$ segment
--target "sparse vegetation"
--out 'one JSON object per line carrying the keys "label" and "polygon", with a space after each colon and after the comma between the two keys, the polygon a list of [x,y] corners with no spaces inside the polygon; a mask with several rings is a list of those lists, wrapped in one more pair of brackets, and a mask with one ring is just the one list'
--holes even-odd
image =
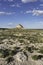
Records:
{"label": "sparse vegetation", "polygon": [[38,56],[37,55],[33,55],[35,56],[32,56],[33,61],[34,60],[38,60]]}
{"label": "sparse vegetation", "polygon": [[11,61],[14,61],[14,58],[11,56],[10,56],[6,59],[7,63],[13,62]]}
{"label": "sparse vegetation", "polygon": [[34,60],[36,60],[40,59],[40,61],[42,57],[43,59],[43,55],[36,55],[32,56],[33,61]]}
{"label": "sparse vegetation", "polygon": [[[6,65],[9,64],[10,65],[10,63],[12,63],[14,61],[15,63],[18,61],[18,62],[24,62],[24,60],[26,61],[28,61],[28,59],[30,59],[30,58],[35,61],[40,59],[41,60],[41,58],[43,58],[43,55],[42,54],[43,54],[43,33],[42,32],[43,32],[43,30],[28,30],[28,29],[17,29],[16,27],[15,29],[0,29],[1,32],[0,32],[0,58],[6,59],[5,62],[7,61],[7,64]],[[34,53],[36,53],[36,55],[34,55]],[[37,55],[37,53],[39,53],[39,55]],[[18,55],[18,53],[20,54]],[[24,54],[22,55],[22,54]],[[26,58],[24,59],[24,58]],[[19,53],[20,52],[20,53]],[[33,55],[32,55],[33,54]],[[20,57],[20,58],[19,57]],[[22,57],[22,58],[21,58]],[[30,61],[31,61],[31,60]],[[3,62],[3,61],[2,61]],[[16,61],[16,62],[15,62]]]}
{"label": "sparse vegetation", "polygon": [[43,55],[43,47],[41,47],[39,51],[39,53],[42,53]]}

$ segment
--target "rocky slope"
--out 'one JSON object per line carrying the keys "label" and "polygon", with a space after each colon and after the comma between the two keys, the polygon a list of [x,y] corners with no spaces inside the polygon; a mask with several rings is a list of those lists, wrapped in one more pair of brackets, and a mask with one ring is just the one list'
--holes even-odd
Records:
{"label": "rocky slope", "polygon": [[15,29],[3,29],[5,30],[0,30],[0,65],[43,65],[43,30],[23,30],[19,29],[21,30]]}

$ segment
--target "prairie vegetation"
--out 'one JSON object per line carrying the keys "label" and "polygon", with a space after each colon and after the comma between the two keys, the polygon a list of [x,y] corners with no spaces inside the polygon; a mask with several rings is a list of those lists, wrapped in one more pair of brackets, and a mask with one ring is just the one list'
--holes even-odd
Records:
{"label": "prairie vegetation", "polygon": [[[2,29],[0,28],[0,59],[1,61],[0,61],[0,65],[25,65],[26,64],[26,65],[32,65],[33,62],[33,65],[34,65],[34,62],[39,63],[35,61],[40,60],[42,62],[42,60],[41,59],[43,59],[43,30],[40,30],[41,29],[37,30],[37,29],[35,30],[35,29],[17,29],[17,28],[14,28],[14,29],[5,29],[5,28],[2,28]],[[32,62],[32,60],[34,61]],[[27,63],[30,63],[30,64]],[[3,59],[3,60],[2,59]],[[29,60],[30,59],[30,60]],[[26,63],[25,62],[26,62]],[[40,63],[40,62],[39,62]],[[22,64],[23,63],[23,64]],[[24,63],[25,63],[25,64]],[[42,64],[42,63],[41,64]],[[37,64],[36,64],[37,65]]]}

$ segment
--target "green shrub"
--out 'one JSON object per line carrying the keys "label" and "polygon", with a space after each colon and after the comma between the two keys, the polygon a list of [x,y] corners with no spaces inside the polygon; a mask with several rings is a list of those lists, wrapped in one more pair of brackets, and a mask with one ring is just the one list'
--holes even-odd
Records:
{"label": "green shrub", "polygon": [[41,47],[39,51],[39,53],[42,53],[43,55],[43,47]]}
{"label": "green shrub", "polygon": [[26,46],[25,49],[29,51],[31,53],[33,53],[33,47],[30,47]]}
{"label": "green shrub", "polygon": [[2,57],[4,57],[5,59],[5,57],[9,56],[9,50],[7,49],[3,50],[2,51]]}
{"label": "green shrub", "polygon": [[36,55],[32,56],[33,61],[34,60],[37,60],[39,58],[37,57],[39,56]]}
{"label": "green shrub", "polygon": [[24,43],[24,40],[20,39],[22,40],[17,40],[21,43]]}
{"label": "green shrub", "polygon": [[12,56],[10,56],[6,59],[7,63],[8,63],[12,62],[14,59]]}
{"label": "green shrub", "polygon": [[5,57],[9,56],[9,50],[8,49],[2,50],[4,49],[0,49],[0,57],[6,58]]}
{"label": "green shrub", "polygon": [[11,51],[10,55],[14,55],[17,54],[18,51],[19,53],[20,47],[14,47],[14,50],[11,50]]}
{"label": "green shrub", "polygon": [[36,55],[32,56],[33,61],[34,60],[37,60],[43,58],[43,55]]}

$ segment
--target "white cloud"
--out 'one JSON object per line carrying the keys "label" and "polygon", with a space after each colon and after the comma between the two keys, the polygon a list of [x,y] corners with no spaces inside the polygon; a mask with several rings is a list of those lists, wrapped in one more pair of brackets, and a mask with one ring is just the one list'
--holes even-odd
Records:
{"label": "white cloud", "polygon": [[13,0],[7,0],[10,2],[15,1]]}
{"label": "white cloud", "polygon": [[23,3],[34,2],[38,1],[36,0],[21,0]]}
{"label": "white cloud", "polygon": [[21,7],[18,3],[16,6],[17,7]]}
{"label": "white cloud", "polygon": [[0,12],[0,15],[5,14],[5,12]]}
{"label": "white cloud", "polygon": [[3,0],[6,1],[8,0]]}
{"label": "white cloud", "polygon": [[15,14],[15,12],[0,12],[0,15],[10,15]]}
{"label": "white cloud", "polygon": [[41,4],[39,5],[43,7],[43,4]]}
{"label": "white cloud", "polygon": [[13,5],[9,5],[12,7],[15,7],[14,3]]}
{"label": "white cloud", "polygon": [[3,0],[6,1],[13,2],[15,0]]}
{"label": "white cloud", "polygon": [[21,11],[19,12],[22,14],[25,12]]}
{"label": "white cloud", "polygon": [[39,15],[43,15],[43,10],[29,10],[24,13],[28,14],[30,14],[28,13],[38,16]]}
{"label": "white cloud", "polygon": [[33,13],[31,12],[33,11],[29,10],[25,12],[28,14],[29,13]]}
{"label": "white cloud", "polygon": [[11,7],[22,7],[18,4],[13,4],[11,5],[9,6]]}
{"label": "white cloud", "polygon": [[43,2],[43,0],[40,0],[40,2]]}
{"label": "white cloud", "polygon": [[43,0],[20,0],[24,3],[33,2],[37,2],[38,1],[43,2]]}
{"label": "white cloud", "polygon": [[40,15],[43,15],[43,10],[34,10],[32,11],[33,15],[38,15],[36,16]]}

